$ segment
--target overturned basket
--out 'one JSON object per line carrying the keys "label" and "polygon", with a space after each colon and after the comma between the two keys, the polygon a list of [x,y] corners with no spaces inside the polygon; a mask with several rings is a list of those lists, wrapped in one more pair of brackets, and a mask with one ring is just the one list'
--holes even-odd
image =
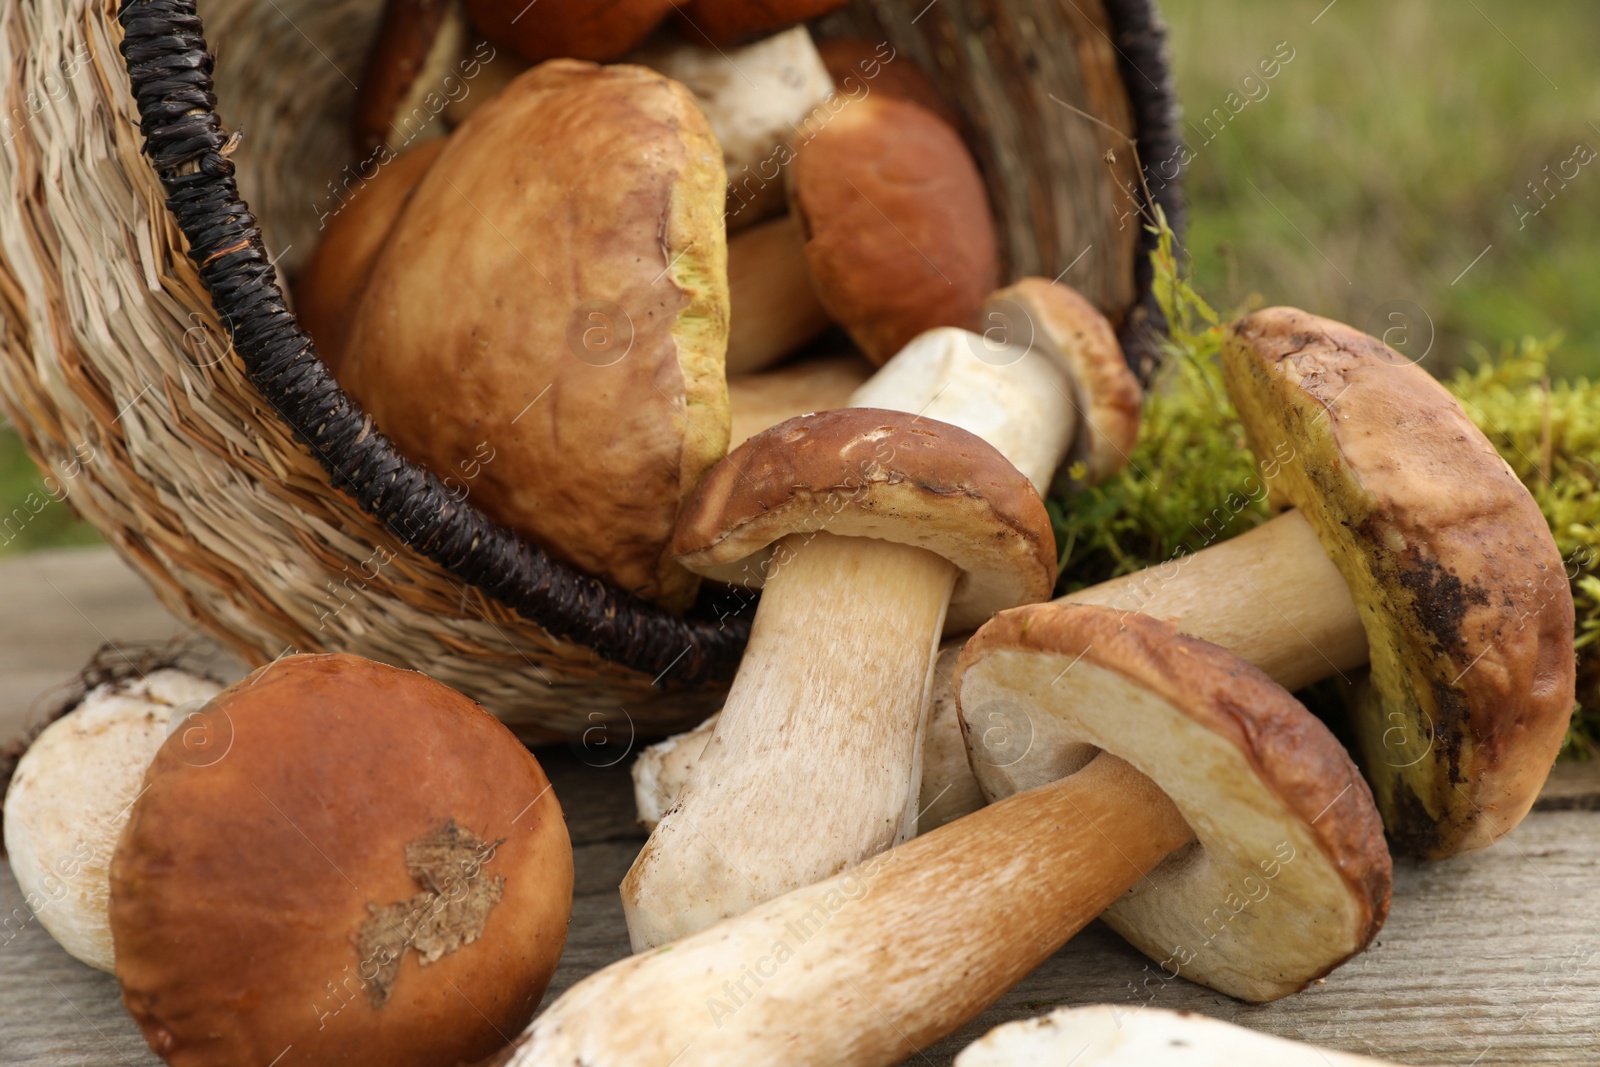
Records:
{"label": "overturned basket", "polygon": [[[313,248],[319,210],[346,159],[346,120],[379,0],[206,0],[203,27],[192,0],[130,0],[119,13],[87,0],[16,0],[1,14],[0,69],[8,138],[0,151],[0,291],[6,316],[0,394],[51,487],[103,533],[167,604],[257,663],[287,652],[339,649],[422,670],[480,700],[527,736],[576,735],[603,722],[654,734],[686,724],[715,707],[741,647],[748,621],[670,615],[559,563],[455,499],[430,472],[405,462],[328,377],[283,299],[277,271],[291,272]],[[1119,320],[1131,355],[1146,359],[1155,327],[1139,214],[1145,193],[1131,143],[1149,167],[1176,156],[1175,112],[1161,26],[1152,0],[859,0],[816,30],[888,40],[943,85],[992,189],[1008,276],[1062,274]],[[1175,222],[1181,214],[1178,185],[1168,180],[1152,191]]]}

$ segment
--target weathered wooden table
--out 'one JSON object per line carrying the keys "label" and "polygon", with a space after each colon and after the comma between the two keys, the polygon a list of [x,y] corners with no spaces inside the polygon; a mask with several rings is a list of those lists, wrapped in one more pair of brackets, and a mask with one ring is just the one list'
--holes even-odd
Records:
{"label": "weathered wooden table", "polygon": [[[908,1063],[946,1064],[971,1039],[996,1024],[1064,1005],[1098,1002],[1190,1009],[1284,1036],[1409,1063],[1460,1065],[1521,1064],[1600,1065],[1600,767],[1561,766],[1535,812],[1512,836],[1486,852],[1434,865],[1397,864],[1392,917],[1371,950],[1303,993],[1268,1006],[1246,1006],[1181,980],[1162,981],[1155,967],[1098,924],[1085,932],[973,1024],[924,1054],[907,1049]],[[0,737],[15,734],[40,692],[71,677],[100,643],[160,640],[182,629],[107,550],[42,554],[0,563]],[[29,916],[7,866],[0,873],[0,1064],[43,1064],[52,1067],[129,1067],[158,1063],[120,1007],[115,981],[68,958]],[[566,811],[575,848],[578,893],[566,953],[550,994],[552,998],[588,973],[628,953],[617,886],[644,838],[633,818],[626,759],[605,767],[589,765],[613,759],[555,748],[539,751]]]}

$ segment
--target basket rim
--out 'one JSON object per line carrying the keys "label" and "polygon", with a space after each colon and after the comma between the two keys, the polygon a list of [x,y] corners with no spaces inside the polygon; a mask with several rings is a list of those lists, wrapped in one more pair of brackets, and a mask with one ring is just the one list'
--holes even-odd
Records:
{"label": "basket rim", "polygon": [[[452,494],[432,471],[407,460],[330,374],[310,338],[289,310],[255,218],[237,189],[229,133],[220,122],[212,77],[214,65],[195,0],[122,0],[117,17],[125,32],[120,48],[140,118],[143,148],[167,195],[165,203],[188,244],[188,253],[252,385],[321,466],[334,489],[344,492],[400,542],[559,639],[584,646],[603,659],[653,678],[652,685],[692,686],[731,679],[749,634],[752,597],[737,597],[734,610],[677,615],[563,562]],[[1135,118],[1135,142],[1147,157],[1159,158],[1178,146],[1178,112],[1157,0],[1103,0]],[[1153,370],[1165,324],[1151,294],[1149,256],[1155,237],[1142,229],[1135,281],[1139,297],[1120,330],[1127,356],[1143,377]],[[1181,177],[1137,194],[1148,210],[1150,193],[1180,234],[1184,215]]]}

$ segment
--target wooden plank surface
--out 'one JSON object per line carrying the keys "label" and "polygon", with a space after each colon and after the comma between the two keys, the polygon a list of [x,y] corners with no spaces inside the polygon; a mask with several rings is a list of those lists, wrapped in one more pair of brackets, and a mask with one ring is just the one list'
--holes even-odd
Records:
{"label": "wooden plank surface", "polygon": [[[1244,1005],[1185,982],[1161,980],[1158,969],[1098,924],[1086,931],[972,1025],[907,1063],[944,1065],[967,1042],[993,1025],[1065,1005],[1099,1002],[1190,1009],[1281,1035],[1415,1064],[1485,1065],[1506,1064],[1600,1065],[1600,811],[1600,766],[1562,766],[1538,809],[1512,836],[1489,851],[1435,865],[1399,864],[1391,918],[1372,950],[1303,993],[1266,1007]],[[163,637],[177,628],[104,549],[0,563],[0,593],[9,609],[0,620],[0,690],[8,708],[24,708],[43,690],[70,675],[100,640],[137,641]],[[28,915],[7,867],[0,871],[0,1065],[37,1064],[52,1067],[137,1067],[158,1063],[119,1004],[114,980],[68,958]],[[615,758],[557,747],[538,750],[566,810],[575,846],[577,889],[570,940],[550,996],[628,951],[616,886],[645,837],[634,824],[625,760],[603,768]],[[47,603],[72,597],[81,598],[66,611]]]}

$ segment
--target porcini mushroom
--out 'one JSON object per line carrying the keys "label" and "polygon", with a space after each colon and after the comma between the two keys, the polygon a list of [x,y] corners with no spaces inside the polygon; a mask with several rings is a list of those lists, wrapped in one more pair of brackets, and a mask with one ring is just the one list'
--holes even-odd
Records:
{"label": "porcini mushroom", "polygon": [[557,964],[570,914],[573,870],[564,820],[544,774],[530,753],[487,710],[426,677],[343,655],[288,657],[261,669],[213,699],[202,713],[227,746],[196,761],[176,734],[157,752],[112,861],[110,921],[123,1000],[154,1051],[170,1063],[200,1067],[274,1062],[430,1064],[469,1062],[489,1055],[530,1019]]}
{"label": "porcini mushroom", "polygon": [[1093,1005],[1058,1009],[1041,1017],[1002,1024],[963,1050],[954,1060],[954,1067],[1038,1067],[1069,1062],[1077,1067],[1146,1067],[1152,1063],[1170,1067],[1397,1067],[1392,1063],[1286,1040],[1201,1015],[1139,1006]]}
{"label": "porcini mushroom", "polygon": [[706,38],[710,43],[720,46],[768,33],[825,15],[843,6],[848,0],[678,0],[679,19],[695,34]]}
{"label": "porcini mushroom", "polygon": [[[386,0],[378,31],[368,52],[351,120],[353,145],[363,159],[385,144],[398,151],[444,134],[445,79],[453,72],[466,38],[466,21],[458,0]],[[424,106],[430,93],[440,101],[438,109]]]}
{"label": "porcini mushroom", "polygon": [[998,245],[985,187],[972,159],[956,132],[931,112],[911,102],[884,95],[870,95],[841,108],[814,135],[796,140],[788,177],[791,206],[805,233],[804,251],[819,298],[833,320],[845,328],[867,356],[880,366],[920,333],[938,326],[971,327],[984,300],[998,283]]}
{"label": "porcini mushroom", "polygon": [[[690,1050],[696,1064],[781,1063],[835,1067],[887,1067],[959,1028],[1034,968],[1112,901],[1109,920],[1163,960],[1186,946],[1179,973],[1232,995],[1263,1001],[1298,990],[1370,943],[1387,911],[1391,867],[1369,791],[1338,742],[1291,695],[1233,655],[1153,620],[1093,607],[1037,605],[1006,613],[982,629],[962,659],[960,699],[1025,701],[1037,716],[1062,716],[1080,740],[1103,750],[1061,782],[998,802],[812,886],[800,888],[656,952],[635,955],[584,979],[544,1012],[508,1056],[513,1067],[582,1063],[594,1067],[666,1067]],[[612,1005],[643,1002],[650,1012],[617,1013]]]}
{"label": "porcini mushroom", "polygon": [[113,947],[107,912],[110,860],[148,767],[173,725],[183,729],[182,717],[214,696],[222,687],[208,679],[170,668],[93,688],[74,709],[46,727],[19,760],[5,797],[4,846],[25,903],[44,928],[70,955],[102,971],[113,970]]}
{"label": "porcini mushroom", "polygon": [[[844,328],[867,357],[880,366],[919,334],[940,326],[976,328],[980,306],[998,282],[998,243],[983,181],[958,134],[934,114],[910,102],[870,95],[854,99],[835,99],[812,127],[795,131],[792,146],[777,158],[789,191],[791,215],[740,232],[730,240],[730,283],[733,293],[728,365],[735,372],[756,370],[782,359],[813,339],[831,320]],[[739,217],[767,185],[764,174],[752,191],[736,180],[730,195],[730,216]]]}
{"label": "porcini mushroom", "polygon": [[[941,651],[935,670],[934,694],[924,741],[922,772],[918,789],[916,833],[924,833],[980,808],[986,801],[968,764],[968,750],[949,677],[962,646],[955,644]],[[712,735],[718,718],[715,714],[694,729],[670,737],[644,749],[631,766],[637,819],[648,830],[653,830],[667,810],[673,806]]]}
{"label": "porcini mushroom", "polygon": [[570,563],[644,597],[675,608],[689,604],[697,581],[665,552],[679,502],[726,449],[728,419],[723,357],[727,328],[726,247],[721,220],[726,185],[719,150],[702,113],[684,87],[644,68],[553,60],[522,75],[451,136],[451,147],[429,171],[380,254],[360,304],[340,380],[405,454],[445,477],[471,461],[478,476],[465,482],[472,504]]}
{"label": "porcini mushroom", "polygon": [[674,9],[677,0],[484,0],[466,0],[466,7],[474,25],[494,44],[514,49],[531,63],[560,58],[608,62],[620,59],[643,42]]}
{"label": "porcini mushroom", "polygon": [[[1221,358],[1227,383],[1262,470],[1257,487],[1234,487],[1242,497],[1264,487],[1296,507],[1250,533],[1064,598],[1153,614],[1178,622],[1183,631],[1229,647],[1291,689],[1371,663],[1371,682],[1353,720],[1362,758],[1393,844],[1405,853],[1436,859],[1488,845],[1515,827],[1534,801],[1561,744],[1574,700],[1574,610],[1564,567],[1545,520],[1532,497],[1447,391],[1425,370],[1348,326],[1289,308],[1272,308],[1234,323]],[[974,759],[986,793],[996,796],[1055,777],[1050,745],[1002,768]]]}
{"label": "porcini mushroom", "polygon": [[372,266],[393,225],[415,189],[447,142],[442,138],[424,142],[383,164],[372,179],[366,181],[340,209],[323,219],[324,234],[294,284],[296,318],[317,343],[319,355],[337,375],[357,305],[371,272]]}
{"label": "porcini mushroom", "polygon": [[1058,305],[1081,316],[1034,315],[1032,347],[1012,347],[948,328],[922,335],[854,395],[857,407],[796,419],[751,438],[713,469],[681,512],[672,547],[686,567],[713,579],[764,589],[747,650],[705,755],[622,883],[624,906],[635,948],[660,944],[859,862],[913,833],[932,668],[941,632],[966,632],[1003,607],[1043,599],[1054,583],[1054,541],[1039,493],[1080,435],[1074,366],[1109,360],[1132,380],[1103,316],[1070,295]]}

